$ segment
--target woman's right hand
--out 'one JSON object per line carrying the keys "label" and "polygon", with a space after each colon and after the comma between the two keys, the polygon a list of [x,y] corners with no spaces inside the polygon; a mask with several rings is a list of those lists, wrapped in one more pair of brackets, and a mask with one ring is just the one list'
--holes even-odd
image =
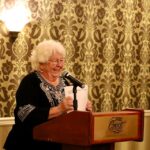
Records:
{"label": "woman's right hand", "polygon": [[73,103],[73,98],[69,96],[67,97],[64,98],[64,99],[58,106],[50,108],[49,113],[48,119],[50,119],[54,118],[63,114],[74,110]]}
{"label": "woman's right hand", "polygon": [[65,97],[63,101],[60,103],[58,107],[60,107],[60,110],[64,113],[69,111],[73,111],[74,110],[73,103],[73,98],[69,96]]}

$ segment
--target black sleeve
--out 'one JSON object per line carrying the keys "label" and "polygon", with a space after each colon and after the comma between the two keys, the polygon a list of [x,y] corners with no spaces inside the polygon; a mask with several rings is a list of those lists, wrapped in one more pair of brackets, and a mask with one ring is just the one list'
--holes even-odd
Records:
{"label": "black sleeve", "polygon": [[17,121],[25,125],[32,127],[36,125],[44,122],[48,120],[48,116],[50,107],[47,99],[40,87],[40,82],[34,77],[25,77],[21,82],[19,87],[16,93],[16,102],[15,115],[16,121]]}

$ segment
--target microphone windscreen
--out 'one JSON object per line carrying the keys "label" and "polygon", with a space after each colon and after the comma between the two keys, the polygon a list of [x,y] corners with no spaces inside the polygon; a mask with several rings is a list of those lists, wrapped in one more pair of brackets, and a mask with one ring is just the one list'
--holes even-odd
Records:
{"label": "microphone windscreen", "polygon": [[65,77],[68,73],[69,72],[65,71],[62,73],[62,77]]}

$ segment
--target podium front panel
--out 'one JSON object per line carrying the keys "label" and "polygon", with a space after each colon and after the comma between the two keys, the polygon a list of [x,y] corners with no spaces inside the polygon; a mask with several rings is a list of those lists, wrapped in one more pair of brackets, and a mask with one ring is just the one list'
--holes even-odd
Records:
{"label": "podium front panel", "polygon": [[138,131],[142,130],[142,126],[141,122],[141,116],[138,112],[132,111],[134,112],[123,111],[121,112],[116,113],[112,112],[111,114],[109,113],[102,113],[99,115],[94,115],[94,121],[93,134],[93,141],[94,143],[99,142],[103,143],[107,142],[120,141],[139,140],[139,139],[141,136],[141,132]]}

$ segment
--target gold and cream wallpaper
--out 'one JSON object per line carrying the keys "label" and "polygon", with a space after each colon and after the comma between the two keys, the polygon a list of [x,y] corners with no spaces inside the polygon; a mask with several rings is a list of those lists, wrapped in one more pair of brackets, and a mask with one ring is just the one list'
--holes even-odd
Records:
{"label": "gold and cream wallpaper", "polygon": [[[61,41],[65,47],[67,52],[65,69],[71,72],[76,77],[87,84],[89,88],[89,98],[92,102],[94,111],[98,112],[115,111],[124,109],[128,107],[133,108],[137,108],[150,109],[150,0],[28,0],[24,0],[30,12],[30,20],[20,32],[16,40],[12,41],[3,21],[0,21],[0,117],[6,117],[13,116],[13,112],[15,105],[15,93],[22,77],[31,71],[29,60],[32,48],[41,41],[45,39],[53,39]],[[0,0],[0,10],[4,7],[12,7],[16,0]]]}

